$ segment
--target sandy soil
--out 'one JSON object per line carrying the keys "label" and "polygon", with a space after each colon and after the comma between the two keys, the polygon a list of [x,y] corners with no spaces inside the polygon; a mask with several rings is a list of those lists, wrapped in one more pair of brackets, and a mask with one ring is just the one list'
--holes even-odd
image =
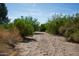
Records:
{"label": "sandy soil", "polygon": [[31,40],[29,38],[30,41],[29,42],[25,42],[19,43],[16,45],[16,49],[18,49],[18,53],[19,51],[18,56],[79,56],[79,44],[76,43],[66,42],[64,37],[51,35],[47,33],[43,32],[36,32],[36,34],[34,34]]}

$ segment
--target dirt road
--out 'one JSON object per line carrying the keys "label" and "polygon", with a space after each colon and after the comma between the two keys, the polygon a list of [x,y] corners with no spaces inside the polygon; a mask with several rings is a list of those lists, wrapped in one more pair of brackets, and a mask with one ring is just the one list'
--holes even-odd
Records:
{"label": "dirt road", "polygon": [[32,39],[28,42],[24,42],[17,44],[16,49],[19,49],[19,54],[17,55],[22,56],[79,56],[79,44],[75,43],[66,42],[64,37],[57,36],[51,35],[47,33],[43,32],[37,32],[34,36],[33,34],[33,39]]}

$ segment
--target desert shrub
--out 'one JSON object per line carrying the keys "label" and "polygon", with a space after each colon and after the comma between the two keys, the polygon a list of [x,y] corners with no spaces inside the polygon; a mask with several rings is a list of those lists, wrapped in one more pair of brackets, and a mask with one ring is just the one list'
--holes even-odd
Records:
{"label": "desert shrub", "polygon": [[[50,19],[49,20],[47,23],[46,30],[47,32],[53,34],[62,35],[66,37],[67,39],[67,41],[76,41],[77,43],[78,37],[77,38],[78,34],[77,31],[79,31],[79,14],[78,13],[71,16],[69,15],[62,16],[60,15],[58,15]],[[71,39],[72,38],[74,39]]]}
{"label": "desert shrub", "polygon": [[65,32],[64,31],[64,36],[67,37],[69,37],[74,31],[75,33],[75,29],[71,28],[67,28]]}
{"label": "desert shrub", "polygon": [[16,43],[22,40],[22,39],[17,29],[15,28],[11,30],[10,31],[3,28],[0,28],[0,41],[3,42],[1,41],[8,43],[12,42],[15,43]]}
{"label": "desert shrub", "polygon": [[46,24],[41,24],[40,27],[40,31],[45,32],[46,30]]}
{"label": "desert shrub", "polygon": [[25,36],[32,35],[34,31],[34,29],[30,21],[26,19],[15,19],[14,24],[18,29],[20,32],[21,36]]}
{"label": "desert shrub", "polygon": [[75,31],[77,32],[72,32],[74,33],[70,34],[69,38],[68,36],[67,39],[65,40],[73,42],[78,42],[79,44],[79,31]]}
{"label": "desert shrub", "polygon": [[63,25],[64,25],[65,20],[63,20],[62,16],[57,16],[59,15],[55,16],[55,17],[50,19],[47,23],[47,32],[51,33],[52,34],[59,34],[59,28]]}
{"label": "desert shrub", "polygon": [[54,23],[51,22],[47,24],[47,32],[52,34],[56,34],[57,32],[57,28],[55,23],[53,22]]}
{"label": "desert shrub", "polygon": [[65,31],[66,31],[66,27],[62,26],[61,26],[58,31],[59,31],[60,35],[64,35]]}
{"label": "desert shrub", "polygon": [[0,52],[4,53],[2,52],[7,53],[8,53],[14,50],[10,48],[14,48],[17,43],[23,40],[22,39],[22,38],[19,33],[17,29],[15,28],[9,31],[10,30],[3,28],[5,27],[1,28],[3,27],[0,27]]}
{"label": "desert shrub", "polygon": [[37,21],[38,20],[34,18],[34,19],[31,17],[27,17],[24,19],[28,20],[25,22],[29,22],[32,26],[34,29],[34,31],[39,31],[39,24],[41,24]]}
{"label": "desert shrub", "polygon": [[24,36],[33,35],[34,30],[35,31],[39,31],[39,22],[37,21],[38,20],[34,18],[34,19],[31,17],[23,17],[22,15],[22,17],[14,20],[14,24],[18,29],[19,30],[21,35]]}

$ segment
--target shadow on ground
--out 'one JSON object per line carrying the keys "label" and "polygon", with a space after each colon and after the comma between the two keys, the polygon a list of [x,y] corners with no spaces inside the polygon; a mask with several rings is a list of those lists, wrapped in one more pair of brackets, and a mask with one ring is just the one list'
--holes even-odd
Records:
{"label": "shadow on ground", "polygon": [[43,35],[45,33],[41,32],[42,33],[38,32],[35,32],[34,35],[41,35],[39,34]]}
{"label": "shadow on ground", "polygon": [[22,39],[24,40],[21,42],[26,43],[27,43],[35,41],[36,42],[38,40],[36,40],[31,37],[32,38],[26,37]]}

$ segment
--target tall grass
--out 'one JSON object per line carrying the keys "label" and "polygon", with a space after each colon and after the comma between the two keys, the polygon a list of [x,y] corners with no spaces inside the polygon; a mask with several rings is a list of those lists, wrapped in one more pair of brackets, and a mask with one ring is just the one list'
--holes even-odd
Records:
{"label": "tall grass", "polygon": [[12,28],[12,30],[5,29],[2,25],[0,28],[0,53],[4,53],[2,52],[7,53],[8,53],[12,51],[13,51],[13,50],[15,46],[15,44],[16,44],[21,41],[22,41],[22,37],[20,35],[17,29],[16,28]]}

